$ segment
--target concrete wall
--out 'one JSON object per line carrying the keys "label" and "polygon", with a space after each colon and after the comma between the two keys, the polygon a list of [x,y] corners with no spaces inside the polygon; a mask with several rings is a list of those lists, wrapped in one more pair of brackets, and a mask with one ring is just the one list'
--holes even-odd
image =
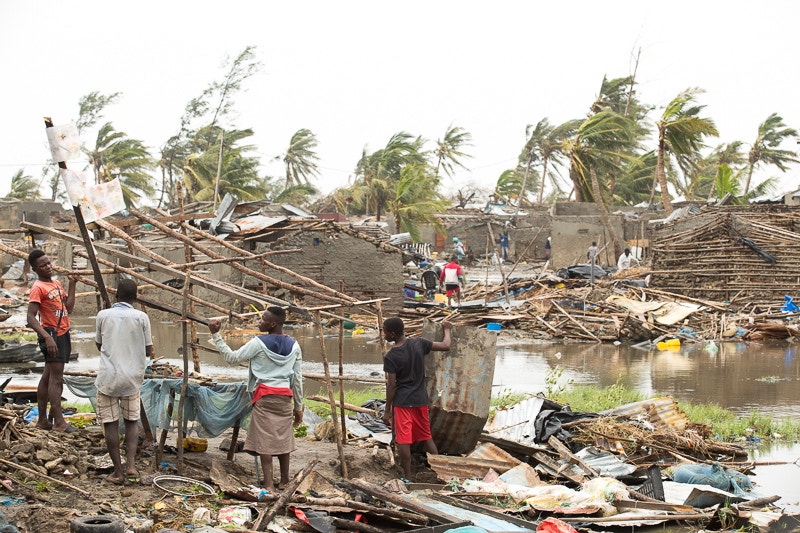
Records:
{"label": "concrete wall", "polygon": [[[301,253],[276,256],[273,262],[311,279],[339,290],[340,281],[344,283],[343,292],[360,300],[369,300],[379,298],[391,298],[382,304],[386,313],[396,313],[402,308],[404,275],[401,254],[382,250],[370,242],[342,233],[328,233],[320,231],[304,231],[287,239],[279,246],[272,245],[271,249],[302,249]],[[271,276],[296,284],[297,280],[287,275],[276,272],[267,272]],[[307,306],[324,304],[325,302],[308,298],[305,303]],[[312,286],[307,288],[317,291]]]}

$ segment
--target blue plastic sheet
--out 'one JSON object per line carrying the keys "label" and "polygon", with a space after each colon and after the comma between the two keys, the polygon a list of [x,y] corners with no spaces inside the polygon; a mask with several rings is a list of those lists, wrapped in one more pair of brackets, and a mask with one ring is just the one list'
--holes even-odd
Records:
{"label": "blue plastic sheet", "polygon": [[737,496],[746,496],[747,492],[753,488],[750,479],[745,475],[734,470],[725,468],[718,461],[711,464],[690,464],[678,466],[673,472],[673,478],[674,482],[701,485],[708,485],[718,489],[733,493]]}
{"label": "blue plastic sheet", "polygon": [[800,307],[799,307],[793,302],[793,298],[788,295],[784,295],[785,301],[784,305],[781,309],[782,312],[791,313],[800,311]]}

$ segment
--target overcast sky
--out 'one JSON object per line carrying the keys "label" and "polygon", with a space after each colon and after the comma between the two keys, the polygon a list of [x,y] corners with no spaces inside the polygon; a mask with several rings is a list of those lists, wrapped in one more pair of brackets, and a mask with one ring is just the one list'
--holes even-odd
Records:
{"label": "overcast sky", "polygon": [[[145,142],[157,156],[159,146],[176,131],[185,104],[222,75],[222,62],[253,44],[263,67],[236,99],[236,127],[252,127],[265,172],[280,176],[280,164],[269,161],[284,151],[293,132],[306,127],[318,136],[321,175],[315,183],[324,192],[347,183],[365,146],[370,152],[383,147],[393,134],[402,130],[435,142],[452,123],[473,134],[469,169],[444,182],[449,191],[472,184],[492,186],[502,171],[513,167],[525,139],[525,127],[547,117],[553,124],[585,116],[604,78],[631,75],[637,51],[642,50],[637,75],[639,99],[660,109],[688,86],[706,90],[700,99],[721,133],[712,143],[755,140],[758,125],[772,112],[780,114],[788,125],[800,129],[798,78],[800,2],[792,1],[583,1],[557,2],[419,1],[389,2],[369,1],[213,2],[194,0],[119,2],[84,0],[79,2],[0,0],[0,63],[2,67],[3,127],[0,132],[0,197],[8,193],[11,176],[21,168],[37,179],[49,159],[42,116],[51,116],[57,125],[77,118],[79,98],[93,91],[122,93],[122,98],[105,113],[116,129]],[[782,179],[788,189],[800,185],[797,166]]]}

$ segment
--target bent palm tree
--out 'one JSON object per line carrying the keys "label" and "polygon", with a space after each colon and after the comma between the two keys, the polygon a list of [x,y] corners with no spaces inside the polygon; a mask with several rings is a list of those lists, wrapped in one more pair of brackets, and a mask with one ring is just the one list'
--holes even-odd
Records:
{"label": "bent palm tree", "polygon": [[443,139],[436,141],[437,147],[434,153],[437,161],[435,172],[435,177],[439,179],[439,173],[440,167],[451,178],[456,167],[467,168],[460,160],[462,158],[469,158],[473,156],[464,153],[463,148],[471,145],[472,138],[471,134],[462,128],[451,124],[446,131]]}
{"label": "bent palm tree", "polygon": [[294,186],[305,185],[309,185],[311,178],[319,174],[317,163],[319,158],[314,150],[318,144],[315,134],[308,129],[303,128],[294,133],[291,139],[283,159],[285,167],[285,189],[289,189]]}
{"label": "bent palm tree", "polygon": [[438,179],[430,173],[429,166],[418,164],[407,165],[402,169],[400,178],[397,182],[392,199],[387,203],[387,207],[394,217],[396,232],[408,232],[415,243],[420,240],[419,224],[427,223],[432,225],[437,232],[443,232],[443,227],[438,215],[447,208],[447,204],[437,190]]}
{"label": "bent palm tree", "polygon": [[667,215],[671,214],[673,210],[668,190],[666,175],[666,160],[673,156],[684,175],[688,175],[699,156],[699,152],[704,145],[703,140],[705,136],[717,136],[718,132],[713,120],[699,116],[705,106],[695,104],[696,95],[702,91],[696,88],[691,88],[684,91],[674,98],[666,107],[660,119],[656,122],[658,133],[658,141],[656,173],[656,179],[659,185],[663,205]]}
{"label": "bent palm tree", "polygon": [[23,201],[30,201],[40,199],[39,184],[32,176],[24,174],[24,170],[20,168],[12,177],[10,187],[10,191],[4,198],[11,198]]}
{"label": "bent palm tree", "polygon": [[748,171],[743,192],[746,196],[750,188],[751,179],[755,167],[759,162],[777,166],[781,171],[786,172],[788,163],[795,163],[799,161],[794,151],[779,149],[780,145],[787,139],[799,137],[798,131],[785,125],[782,118],[776,113],[772,113],[764,122],[759,125],[757,136],[748,154]]}
{"label": "bent palm tree", "polygon": [[153,177],[149,172],[155,164],[148,150],[140,140],[129,138],[124,132],[116,131],[109,121],[99,129],[96,139],[94,148],[86,150],[97,183],[107,182],[119,177],[126,206],[130,207],[135,206],[138,200],[143,197],[150,197],[154,194]]}
{"label": "bent palm tree", "polygon": [[622,241],[611,226],[603,191],[605,180],[601,186],[599,172],[605,176],[621,173],[620,165],[622,161],[629,160],[633,157],[626,154],[626,149],[635,138],[635,130],[633,121],[612,111],[600,111],[583,122],[577,130],[575,137],[567,142],[566,147],[570,162],[570,176],[574,185],[578,201],[582,201],[589,191],[598,208],[601,222],[613,243],[616,258],[623,250]]}

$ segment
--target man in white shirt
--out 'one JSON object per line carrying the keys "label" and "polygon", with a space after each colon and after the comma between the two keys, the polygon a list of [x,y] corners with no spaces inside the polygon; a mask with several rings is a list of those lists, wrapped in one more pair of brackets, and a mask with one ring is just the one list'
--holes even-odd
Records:
{"label": "man in white shirt", "polygon": [[[100,362],[95,383],[97,390],[96,407],[98,420],[102,423],[107,447],[115,470],[106,478],[110,483],[123,484],[126,477],[140,477],[135,462],[138,440],[138,423],[141,415],[140,410],[141,403],[140,392],[143,381],[147,359],[153,357],[153,346],[150,321],[146,313],[132,308],[137,296],[137,283],[130,279],[124,279],[119,282],[116,295],[117,301],[111,308],[102,310],[96,316],[96,344],[100,354]],[[125,421],[126,465],[123,471],[120,454],[119,423],[120,413]]]}

